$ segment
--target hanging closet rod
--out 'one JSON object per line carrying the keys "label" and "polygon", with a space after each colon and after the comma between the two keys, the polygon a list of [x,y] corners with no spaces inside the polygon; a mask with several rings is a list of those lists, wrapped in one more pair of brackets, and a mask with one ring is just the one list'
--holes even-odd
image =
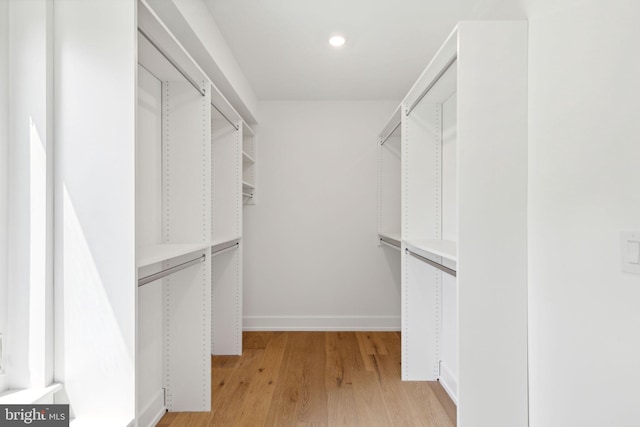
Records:
{"label": "hanging closet rod", "polygon": [[390,137],[398,128],[401,124],[401,122],[399,122],[384,138],[381,142],[380,145],[384,145],[384,144]]}
{"label": "hanging closet rod", "polygon": [[202,256],[166,269],[148,276],[143,277],[138,280],[138,287],[140,287],[154,281],[158,280],[174,273],[180,271],[205,260],[207,255],[203,254]]}
{"label": "hanging closet rod", "polygon": [[164,57],[194,88],[203,96],[205,96],[205,92],[177,63],[171,58],[169,54],[165,51],[148,36],[142,29],[138,28],[138,32]]}
{"label": "hanging closet rod", "polygon": [[406,253],[432,266],[438,269],[455,277],[457,276],[457,272],[456,271],[441,264],[431,260],[418,254],[411,251],[407,248],[406,250],[405,248]]}
{"label": "hanging closet rod", "polygon": [[239,243],[237,242],[231,245],[215,251],[212,249],[211,255],[217,255],[230,251],[239,247]]}
{"label": "hanging closet rod", "polygon": [[244,192],[242,193],[243,197],[251,198],[255,197],[253,195],[253,193],[246,193]]}
{"label": "hanging closet rod", "polygon": [[444,67],[436,76],[411,106],[408,110],[406,114],[408,116],[420,102],[434,86],[439,80],[448,70],[453,64],[457,59],[457,54],[448,61]]}
{"label": "hanging closet rod", "polygon": [[225,120],[235,128],[233,129],[239,130],[239,126],[238,126],[223,113],[213,102],[211,102],[211,106],[221,114]]}
{"label": "hanging closet rod", "polygon": [[401,246],[394,241],[385,239],[385,238],[380,237],[379,240],[381,244],[385,245],[398,250],[401,250]]}

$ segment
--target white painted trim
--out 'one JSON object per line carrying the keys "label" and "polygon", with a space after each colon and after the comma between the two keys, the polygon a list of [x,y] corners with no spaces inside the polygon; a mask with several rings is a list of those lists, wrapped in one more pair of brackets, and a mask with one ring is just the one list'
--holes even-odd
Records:
{"label": "white painted trim", "polygon": [[440,375],[438,380],[441,384],[449,396],[457,406],[458,405],[457,392],[457,378],[453,374],[451,370],[445,363],[441,361],[440,364]]}
{"label": "white painted trim", "polygon": [[138,427],[152,427],[156,425],[164,415],[166,413],[166,409],[164,401],[164,389],[160,389],[156,394],[143,409],[139,412],[138,421]]}
{"label": "white painted trim", "polygon": [[370,316],[364,317],[352,316],[247,316],[243,318],[243,330],[248,331],[400,331],[400,316]]}

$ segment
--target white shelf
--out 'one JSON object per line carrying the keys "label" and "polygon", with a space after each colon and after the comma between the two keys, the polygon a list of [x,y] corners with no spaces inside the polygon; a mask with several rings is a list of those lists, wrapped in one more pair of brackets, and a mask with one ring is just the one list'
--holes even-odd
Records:
{"label": "white shelf", "polygon": [[137,266],[138,268],[154,264],[194,252],[200,251],[209,248],[212,244],[209,242],[200,242],[202,243],[184,244],[163,244],[146,246],[137,248]]}
{"label": "white shelf", "polygon": [[250,155],[243,151],[242,156],[243,154],[243,163],[248,164],[255,164],[255,161]]}
{"label": "white shelf", "polygon": [[435,255],[452,261],[457,262],[457,243],[453,241],[434,239],[417,239],[415,240],[406,241],[406,245],[411,251],[428,258]]}
{"label": "white shelf", "polygon": [[249,127],[247,123],[243,121],[243,133],[245,136],[247,135],[251,137],[253,137],[255,136],[255,132]]}
{"label": "white shelf", "polygon": [[63,388],[62,384],[58,383],[55,383],[47,387],[41,388],[35,388],[15,390],[10,390],[0,393],[0,404],[4,405],[17,404],[33,404],[48,396],[55,394]]}
{"label": "white shelf", "polygon": [[254,185],[249,183],[245,181],[243,181],[242,186],[243,184],[243,189],[249,189],[254,190],[255,188],[255,186]]}

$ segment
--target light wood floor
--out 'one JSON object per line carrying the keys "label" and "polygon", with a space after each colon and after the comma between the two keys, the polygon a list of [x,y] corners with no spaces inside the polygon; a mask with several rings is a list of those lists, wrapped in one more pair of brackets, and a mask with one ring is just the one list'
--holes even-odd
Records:
{"label": "light wood floor", "polygon": [[395,332],[245,332],[243,356],[212,356],[212,413],[167,413],[159,423],[159,427],[250,426],[327,426],[372,427],[419,426],[452,427],[456,425],[455,406],[438,382],[400,382],[400,334]]}

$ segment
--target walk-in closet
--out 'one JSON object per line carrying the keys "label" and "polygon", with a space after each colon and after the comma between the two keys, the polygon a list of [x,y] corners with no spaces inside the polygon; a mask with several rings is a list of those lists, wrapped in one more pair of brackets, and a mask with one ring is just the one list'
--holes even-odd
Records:
{"label": "walk-in closet", "polygon": [[631,0],[592,1],[410,0],[391,2],[365,0],[310,2],[232,0],[0,0],[0,426],[57,422],[74,427],[336,426],[557,427],[640,426],[640,341],[635,338],[640,327],[640,200],[637,196],[640,122],[633,115],[640,107],[638,3]]}

